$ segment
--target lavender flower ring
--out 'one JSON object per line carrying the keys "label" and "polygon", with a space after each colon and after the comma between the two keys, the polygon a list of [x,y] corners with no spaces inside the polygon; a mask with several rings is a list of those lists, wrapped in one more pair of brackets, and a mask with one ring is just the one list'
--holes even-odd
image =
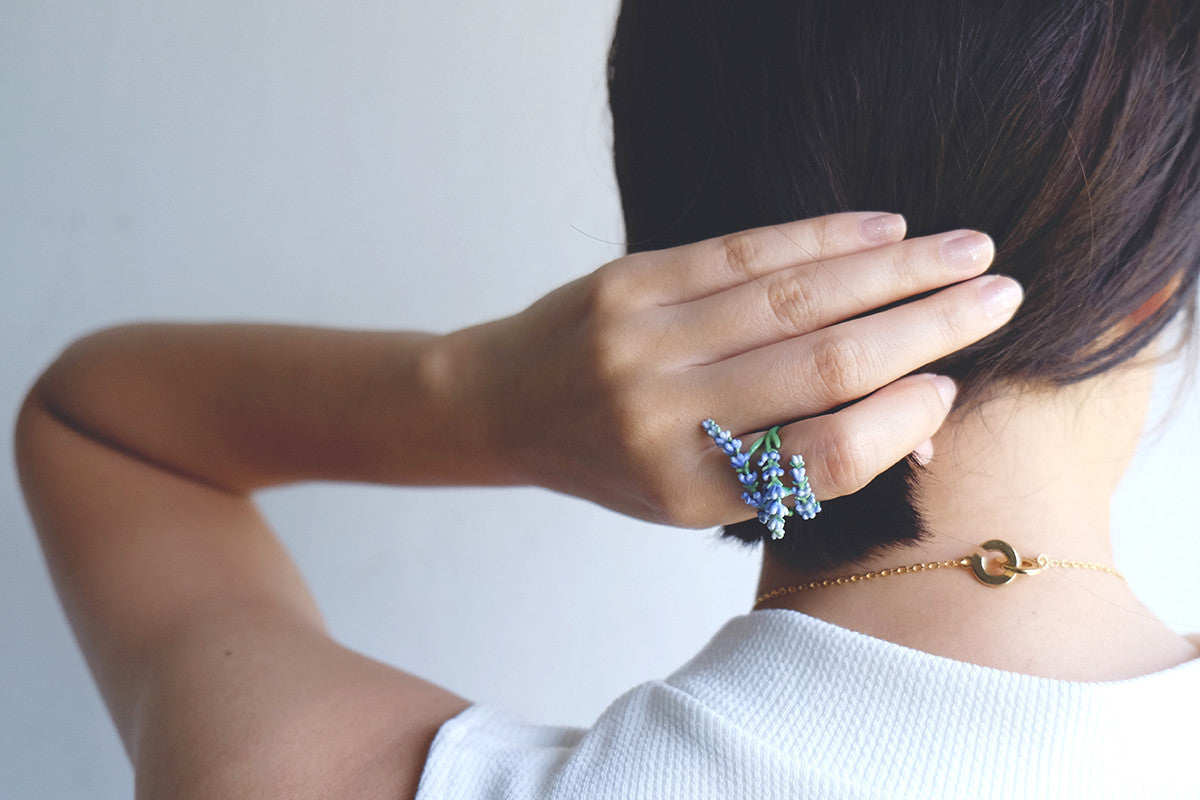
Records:
{"label": "lavender flower ring", "polygon": [[[728,457],[743,489],[742,500],[758,512],[758,519],[768,530],[772,539],[782,539],[785,533],[785,520],[794,513],[802,519],[811,519],[822,509],[810,487],[803,458],[799,455],[791,456],[786,470],[781,466],[779,426],[772,427],[744,453],[741,441],[733,437],[731,432],[724,430],[711,418],[701,424],[705,432]],[[763,451],[757,463],[758,471],[751,467],[751,456],[761,449]],[[794,507],[786,505],[783,500],[794,497]],[[793,485],[787,487],[781,479],[787,476]]]}

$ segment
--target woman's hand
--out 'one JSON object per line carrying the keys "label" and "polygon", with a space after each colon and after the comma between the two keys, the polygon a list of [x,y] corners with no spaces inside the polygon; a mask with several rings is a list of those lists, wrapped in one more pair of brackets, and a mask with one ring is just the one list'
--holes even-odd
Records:
{"label": "woman's hand", "polygon": [[[803,454],[817,500],[852,493],[931,437],[946,417],[952,385],[931,375],[903,376],[982,337],[1007,321],[1021,295],[1016,282],[999,276],[977,277],[990,263],[994,247],[985,235],[961,231],[905,241],[902,218],[850,212],[744,232],[669,250],[629,255],[561,288],[512,317],[443,336],[260,325],[136,325],[101,331],[74,344],[42,375],[29,400],[82,434],[150,464],[235,493],[305,480],[345,480],[414,485],[534,484],[586,498],[639,518],[697,528],[752,517],[728,462],[700,428],[709,417],[741,437],[783,422],[782,455]],[[928,297],[881,311],[871,311],[946,286]]]}
{"label": "woman's hand", "polygon": [[[783,455],[804,454],[812,487],[819,501],[851,493],[924,443],[943,424],[955,391],[950,379],[926,374],[902,377],[994,331],[1009,319],[1022,298],[1019,284],[1004,276],[980,276],[995,255],[992,241],[983,234],[962,230],[904,241],[904,219],[894,215],[845,213],[744,232],[668,250],[635,254],[619,259],[545,297],[519,315],[447,336],[431,362],[447,385],[470,386],[469,396],[449,390],[460,420],[500,471],[499,482],[527,482],[579,496],[642,519],[689,527],[723,524],[753,517],[727,460],[700,428],[707,417],[742,437],[796,419],[781,430]],[[945,286],[926,298],[864,316],[869,311]],[[826,411],[857,400],[834,414]]]}

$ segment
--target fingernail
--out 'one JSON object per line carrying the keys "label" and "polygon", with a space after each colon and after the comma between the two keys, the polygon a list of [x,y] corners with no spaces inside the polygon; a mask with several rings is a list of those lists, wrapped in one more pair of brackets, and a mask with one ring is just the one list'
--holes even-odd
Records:
{"label": "fingernail", "polygon": [[1007,316],[1020,304],[1023,298],[1023,291],[1020,285],[1013,279],[1003,276],[996,276],[982,284],[978,289],[982,304],[986,313],[993,318]]}
{"label": "fingernail", "polygon": [[951,409],[957,392],[957,387],[954,381],[950,378],[945,376],[938,375],[933,377],[933,381],[946,409]]}
{"label": "fingernail", "polygon": [[934,453],[934,449],[932,439],[928,439],[913,450],[912,454],[921,465],[927,465],[932,459]]}
{"label": "fingernail", "polygon": [[904,218],[896,214],[886,214],[866,219],[860,223],[860,233],[863,239],[869,242],[880,243],[897,241],[903,237],[906,226]]}
{"label": "fingernail", "polygon": [[953,237],[942,242],[940,249],[941,258],[946,265],[957,271],[980,271],[994,256],[994,246],[991,238],[984,234],[973,231],[964,231]]}

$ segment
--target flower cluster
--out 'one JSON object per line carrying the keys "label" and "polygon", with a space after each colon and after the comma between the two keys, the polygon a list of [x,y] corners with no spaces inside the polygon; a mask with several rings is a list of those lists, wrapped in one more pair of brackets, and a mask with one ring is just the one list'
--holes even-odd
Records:
{"label": "flower cluster", "polygon": [[[742,500],[758,511],[758,519],[769,531],[772,539],[781,539],[785,534],[785,519],[795,513],[803,519],[812,519],[821,508],[809,486],[803,459],[798,455],[791,457],[787,471],[781,466],[779,448],[781,444],[778,426],[772,428],[762,437],[753,443],[747,452],[742,452],[742,443],[728,431],[723,430],[711,418],[702,423],[704,430],[729,458],[743,489]],[[757,472],[750,465],[752,456],[760,449],[764,450],[757,462]],[[788,497],[795,497],[795,508],[790,507],[783,502]],[[781,479],[786,475],[791,479],[792,487],[786,486]]]}
{"label": "flower cluster", "polygon": [[796,500],[795,513],[799,515],[801,519],[810,520],[821,510],[820,504],[816,499],[809,485],[803,458],[799,455],[793,455],[790,461],[790,475]]}

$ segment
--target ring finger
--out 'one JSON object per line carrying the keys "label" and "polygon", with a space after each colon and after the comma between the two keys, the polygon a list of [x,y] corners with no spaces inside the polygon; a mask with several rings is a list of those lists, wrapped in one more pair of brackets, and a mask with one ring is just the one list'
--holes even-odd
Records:
{"label": "ring finger", "polygon": [[[941,426],[951,407],[956,392],[953,382],[943,376],[921,374],[899,380],[838,412],[796,422],[781,429],[781,453],[785,464],[791,454],[803,454],[810,487],[818,500],[823,501],[858,491],[876,476],[909,454]],[[706,479],[726,489],[708,494],[720,506],[711,512],[723,525],[750,518],[756,513],[740,499],[740,488],[724,453],[713,452],[705,459]],[[743,439],[745,451],[755,437],[748,435]]]}

